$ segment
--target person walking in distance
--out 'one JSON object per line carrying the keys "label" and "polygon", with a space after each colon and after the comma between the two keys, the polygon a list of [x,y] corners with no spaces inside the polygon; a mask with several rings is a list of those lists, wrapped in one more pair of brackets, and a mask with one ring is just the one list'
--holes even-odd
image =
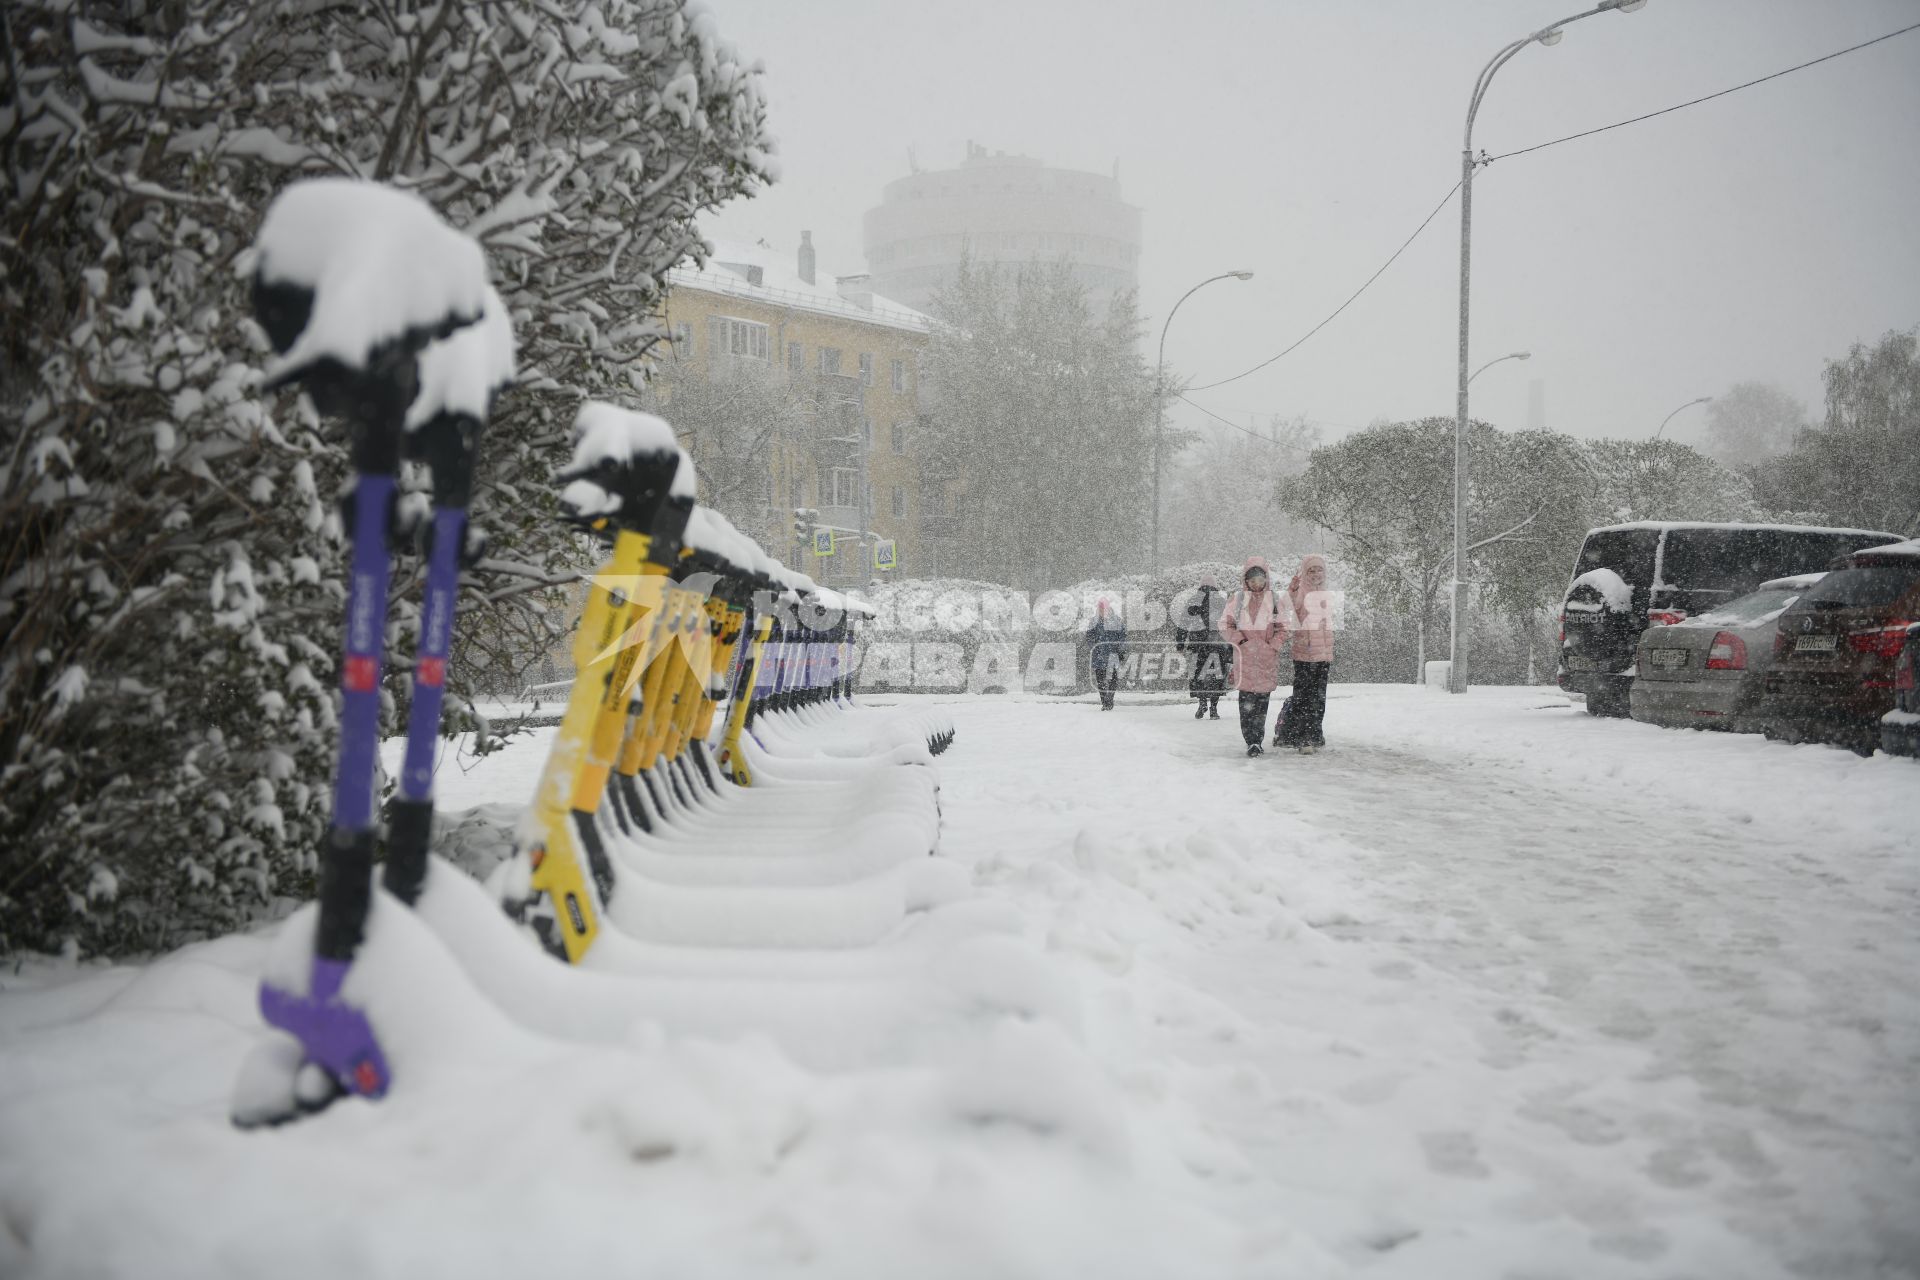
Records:
{"label": "person walking in distance", "polygon": [[1185,655],[1192,668],[1189,684],[1190,695],[1196,700],[1195,718],[1219,718],[1218,704],[1227,684],[1232,655],[1232,648],[1219,638],[1217,627],[1226,601],[1216,579],[1210,574],[1202,576],[1197,596],[1185,611],[1176,631],[1176,648]]}
{"label": "person walking in distance", "polygon": [[1086,633],[1090,651],[1090,663],[1095,685],[1099,692],[1103,711],[1113,709],[1126,635],[1124,623],[1107,599],[1101,598],[1097,603],[1095,620]]}
{"label": "person walking in distance", "polygon": [[1283,617],[1284,610],[1270,586],[1268,566],[1263,557],[1249,556],[1242,574],[1242,587],[1227,604],[1220,627],[1221,636],[1233,649],[1235,655],[1233,684],[1238,692],[1240,724],[1249,757],[1260,756],[1270,695],[1277,685],[1280,656],[1287,643],[1288,628]]}
{"label": "person walking in distance", "polygon": [[1333,648],[1332,613],[1325,558],[1317,553],[1304,556],[1299,572],[1288,583],[1288,603],[1291,620],[1292,693],[1284,722],[1276,731],[1276,745],[1292,745],[1304,754],[1324,746],[1323,724]]}

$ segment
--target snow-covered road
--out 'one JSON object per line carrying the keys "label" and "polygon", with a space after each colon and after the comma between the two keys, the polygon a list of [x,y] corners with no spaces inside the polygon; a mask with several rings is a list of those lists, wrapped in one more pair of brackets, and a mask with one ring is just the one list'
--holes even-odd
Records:
{"label": "snow-covered road", "polygon": [[[1243,758],[1231,720],[1194,722],[1181,707],[970,707],[967,749],[948,768],[952,856],[967,858],[1099,968],[1122,972],[1140,947],[1203,1019],[1130,1009],[1123,1034],[1168,1071],[1219,1134],[1244,1155],[1240,1207],[1308,1234],[1348,1260],[1373,1247],[1377,1274],[1489,1275],[1550,1264],[1569,1273],[1881,1275],[1920,1271],[1920,996],[1920,780],[1912,763],[1592,719],[1540,690],[1480,690],[1464,703],[1414,690],[1334,688],[1327,753]],[[1268,890],[1293,912],[1269,915]]]}
{"label": "snow-covered road", "polygon": [[[1325,753],[1244,758],[1233,719],[1194,722],[1189,704],[990,698],[955,701],[958,742],[941,760],[944,856],[970,869],[979,895],[1026,938],[1022,953],[976,946],[972,972],[937,972],[935,988],[979,1002],[910,1063],[896,1050],[842,1073],[792,1067],[767,1040],[707,1046],[633,1035],[626,1047],[571,1049],[570,1086],[500,1108],[514,1068],[482,1064],[431,1097],[405,1093],[273,1133],[237,1136],[224,1125],[226,1090],[258,1023],[250,1005],[265,942],[244,937],[186,949],[140,970],[36,966],[0,981],[0,1275],[243,1275],[272,1259],[283,1274],[470,1275],[548,1255],[567,1270],[615,1257],[638,1272],[678,1275],[1252,1277],[1920,1277],[1920,768],[1914,762],[1595,720],[1543,690],[1485,689],[1460,700],[1409,688],[1334,685]],[[513,804],[529,792],[549,734],[541,731],[465,773],[442,767],[444,805]],[[631,1130],[677,1134],[678,1159],[633,1156]]]}

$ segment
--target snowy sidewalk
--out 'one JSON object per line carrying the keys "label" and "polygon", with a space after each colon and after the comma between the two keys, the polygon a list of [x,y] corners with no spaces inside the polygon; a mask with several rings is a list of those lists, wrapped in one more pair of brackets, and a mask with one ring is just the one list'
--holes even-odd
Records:
{"label": "snowy sidewalk", "polygon": [[[1920,769],[1911,762],[1590,719],[1543,690],[1478,690],[1464,701],[1409,688],[1333,686],[1325,754],[1243,757],[1233,717],[1195,723],[1188,707],[995,698],[957,700],[958,742],[940,761],[945,855],[970,867],[982,898],[1026,938],[969,953],[998,961],[940,981],[1026,1018],[939,1015],[917,1035],[935,1058],[824,1074],[793,1064],[767,1039],[705,1044],[682,1037],[566,1050],[565,1069],[532,1088],[505,1063],[478,1063],[442,1095],[347,1105],[283,1131],[239,1135],[225,1125],[225,1094],[259,1023],[251,1003],[266,943],[256,935],[188,948],[142,968],[36,966],[0,979],[0,1275],[487,1275],[557,1268],[615,1274],[1020,1277],[1858,1277],[1920,1274],[1920,1106]],[[520,802],[546,753],[543,731],[441,784],[448,807]]]}
{"label": "snowy sidewalk", "polygon": [[1920,771],[1912,762],[1591,719],[1548,690],[1478,690],[1464,702],[1411,689],[1334,686],[1325,754],[1243,757],[1229,707],[1217,724],[1164,708],[978,706],[966,720],[970,748],[949,768],[950,856],[967,858],[1098,982],[1096,1050],[1144,1096],[1175,1096],[1204,1119],[1223,1147],[1223,1194],[1243,1222],[1314,1242],[1369,1275],[1920,1275],[1920,994]]}

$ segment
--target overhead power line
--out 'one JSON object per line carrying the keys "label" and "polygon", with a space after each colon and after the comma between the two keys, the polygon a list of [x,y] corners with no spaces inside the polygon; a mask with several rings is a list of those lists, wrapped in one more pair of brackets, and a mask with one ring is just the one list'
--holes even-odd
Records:
{"label": "overhead power line", "polygon": [[1311,452],[1296,445],[1286,444],[1262,434],[1255,430],[1240,425],[1191,400],[1184,394],[1176,393],[1176,397],[1190,406],[1223,425],[1245,434],[1283,451],[1305,456]]}
{"label": "overhead power line", "polygon": [[[1486,165],[1498,160],[1523,155],[1666,115],[1750,88],[1867,48],[1920,29],[1920,23],[1914,23],[1860,43],[1722,90],[1665,108],[1523,148],[1483,158],[1479,163]],[[1391,256],[1351,295],[1326,317],[1294,342],[1273,356],[1236,375],[1186,390],[1204,391],[1240,380],[1271,365],[1295,350],[1341,314],[1385,272],[1426,228],[1460,188],[1457,182]]]}
{"label": "overhead power line", "polygon": [[1920,29],[1920,22],[1849,47],[1713,93],[1665,108],[1523,148],[1484,158],[1480,164],[1486,165],[1498,160],[1526,154],[1578,139],[1592,136],[1675,112],[1743,90],[1831,60]]}
{"label": "overhead power line", "polygon": [[1362,285],[1330,314],[1282,351],[1241,373],[1228,378],[1188,389],[1192,391],[1203,391],[1237,381],[1279,360],[1300,346],[1339,315],[1356,300],[1393,264],[1440,212],[1459,189],[1460,184],[1456,182],[1402,244]]}

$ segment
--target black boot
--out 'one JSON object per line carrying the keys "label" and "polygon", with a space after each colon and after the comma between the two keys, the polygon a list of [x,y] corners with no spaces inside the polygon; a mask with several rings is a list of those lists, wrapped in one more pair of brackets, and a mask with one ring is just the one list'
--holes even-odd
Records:
{"label": "black boot", "polygon": [[1250,744],[1247,748],[1247,755],[1249,758],[1258,757],[1263,754],[1263,749],[1258,743]]}
{"label": "black boot", "polygon": [[1204,700],[1200,700],[1196,706],[1195,719],[1201,719],[1205,711],[1206,705]]}

